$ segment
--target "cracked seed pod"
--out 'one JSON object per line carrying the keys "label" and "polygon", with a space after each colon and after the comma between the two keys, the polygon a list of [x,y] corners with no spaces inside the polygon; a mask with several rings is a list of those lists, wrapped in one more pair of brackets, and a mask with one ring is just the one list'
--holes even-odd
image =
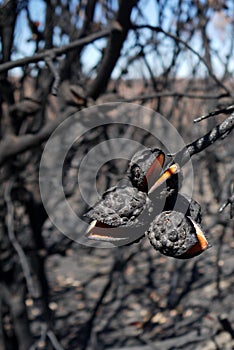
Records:
{"label": "cracked seed pod", "polygon": [[177,191],[178,189],[178,179],[179,165],[172,163],[163,171],[162,169],[164,165],[165,159],[165,155],[163,151],[156,148],[152,149],[150,148],[146,148],[138,152],[133,156],[130,162],[128,170],[129,176],[132,183],[138,190],[151,194],[161,187],[162,183],[168,187],[168,192],[173,189]]}
{"label": "cracked seed pod", "polygon": [[109,189],[103,194],[102,199],[95,204],[85,215],[93,220],[87,231],[88,237],[92,239],[114,242],[120,240],[126,240],[126,244],[135,242],[139,238],[143,237],[145,230],[144,225],[149,224],[150,220],[150,215],[152,211],[152,205],[151,201],[144,192],[139,191],[135,188],[130,186],[124,186],[120,187],[113,187]]}
{"label": "cracked seed pod", "polygon": [[200,254],[208,248],[208,243],[204,234],[200,226],[191,218],[186,216],[182,213],[174,211],[165,211],[158,215],[152,222],[146,234],[149,239],[152,246],[161,253],[165,255],[181,259],[188,259]]}
{"label": "cracked seed pod", "polygon": [[146,148],[137,152],[132,158],[129,164],[128,171],[130,175],[130,179],[133,185],[141,191],[148,192],[148,190],[154,180],[152,179],[158,178],[161,172],[164,163],[165,157],[164,153],[160,149],[154,148],[155,149],[150,148]]}

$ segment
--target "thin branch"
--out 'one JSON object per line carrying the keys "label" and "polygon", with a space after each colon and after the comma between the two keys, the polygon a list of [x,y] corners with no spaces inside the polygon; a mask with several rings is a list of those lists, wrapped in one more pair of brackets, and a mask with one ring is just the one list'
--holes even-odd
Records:
{"label": "thin branch", "polygon": [[218,241],[216,259],[216,288],[219,299],[221,299],[221,298],[222,291],[221,286],[222,267],[220,263],[221,259],[222,251],[224,241],[225,233],[226,235],[227,222],[225,222],[222,228],[222,232],[219,236]]}
{"label": "thin branch", "polygon": [[34,343],[30,346],[29,350],[37,350],[40,343],[44,344],[46,339],[47,331],[47,326],[46,324],[42,324],[41,327],[41,335],[39,339],[34,342],[36,343]]}
{"label": "thin branch", "polygon": [[14,179],[13,178],[8,181],[4,193],[4,198],[6,203],[7,209],[7,215],[6,219],[9,239],[12,244],[12,245],[19,257],[20,262],[24,275],[26,282],[27,288],[30,295],[34,298],[38,297],[37,296],[36,289],[35,291],[33,280],[31,276],[30,268],[25,254],[15,235],[14,230],[14,207],[11,198],[11,191],[14,183]]}
{"label": "thin branch", "polygon": [[104,29],[96,33],[95,33],[88,35],[84,38],[79,39],[72,42],[59,48],[55,48],[43,51],[43,52],[31,56],[16,60],[7,62],[0,65],[0,73],[11,69],[17,67],[21,67],[31,63],[37,63],[37,62],[45,60],[46,57],[51,57],[51,55],[54,57],[60,56],[65,53],[70,51],[80,46],[82,46],[86,44],[89,44],[101,38],[107,37],[113,30],[117,30],[119,29],[113,26]]}
{"label": "thin branch", "polygon": [[[47,123],[37,134],[29,134],[18,136],[10,136],[8,137],[0,143],[0,166],[8,159],[11,157],[19,154],[30,149],[30,148],[38,146],[48,139],[48,138],[58,125],[78,109],[71,107],[68,113],[61,115],[61,117],[57,119]],[[232,113],[227,119],[217,126],[204,136],[198,139],[181,150],[175,155],[175,161],[179,163],[181,167],[190,159],[192,155],[200,152],[212,144],[218,139],[226,137],[232,130],[234,126],[234,113]]]}
{"label": "thin branch", "polygon": [[115,20],[113,21],[118,29],[118,31],[113,31],[109,37],[103,57],[99,65],[95,79],[93,81],[88,88],[88,94],[92,99],[97,99],[101,93],[105,91],[110,78],[118,60],[121,55],[121,51],[124,43],[127,37],[129,30],[131,26],[131,14],[134,7],[137,4],[138,0],[130,0],[126,1],[124,0],[120,0],[118,3],[119,5]]}
{"label": "thin branch", "polygon": [[205,65],[209,74],[218,85],[221,86],[228,95],[228,96],[232,96],[231,92],[227,89],[227,88],[215,75],[210,68],[208,64],[204,58],[195,50],[185,41],[178,37],[164,30],[160,27],[157,26],[157,27],[149,25],[134,25],[133,24],[132,29],[149,29],[158,33],[162,33],[175,41],[180,43],[198,57],[201,62]]}
{"label": "thin branch", "polygon": [[47,333],[47,335],[51,342],[55,350],[64,350],[64,349],[60,344],[57,338],[52,330],[48,330]]}
{"label": "thin branch", "polygon": [[234,114],[233,112],[230,116],[221,123],[215,127],[209,132],[205,135],[200,138],[199,138],[190,144],[187,145],[174,156],[174,160],[181,166],[182,166],[195,154],[199,153],[219,139],[224,138],[233,130],[234,126]]}
{"label": "thin branch", "polygon": [[[19,259],[24,275],[26,282],[27,288],[30,295],[35,299],[37,298],[37,294],[34,285],[26,255],[25,254],[15,235],[14,230],[14,206],[11,199],[11,193],[13,186],[14,182],[14,178],[11,178],[8,182],[5,189],[4,196],[5,201],[7,206],[7,216],[6,218],[8,231],[8,235],[11,243],[15,250],[18,255]],[[45,331],[47,336],[52,344],[55,350],[64,350],[57,339],[54,333],[51,329],[48,329],[48,325],[45,325],[42,330],[41,339],[45,339]],[[30,349],[36,349],[38,343],[34,343]]]}
{"label": "thin branch", "polygon": [[0,166],[9,158],[24,152],[32,148],[40,145],[49,138],[51,134],[60,124],[62,122],[72,114],[78,110],[74,107],[70,107],[68,110],[57,119],[49,122],[36,134],[30,134],[15,136],[10,135],[5,138],[0,144]]}
{"label": "thin branch", "polygon": [[52,87],[51,92],[54,96],[57,96],[58,89],[60,84],[60,75],[58,71],[58,69],[56,69],[55,65],[51,56],[49,56],[45,58],[45,61],[51,72],[53,74],[54,80]]}
{"label": "thin branch", "polygon": [[[133,102],[138,100],[145,101],[156,98],[161,97],[173,97],[182,98],[201,99],[215,99],[215,100],[227,97],[230,95],[226,93],[225,94],[213,95],[207,95],[203,94],[201,95],[184,93],[182,92],[175,92],[171,91],[173,92],[160,92],[152,94],[144,95],[140,95],[132,98],[124,99],[124,102]],[[196,121],[198,119],[197,117]]]}
{"label": "thin branch", "polygon": [[60,344],[55,334],[51,329],[49,331],[48,329],[48,325],[44,324],[42,324],[41,327],[41,335],[39,339],[33,344],[31,346],[29,349],[30,350],[34,350],[38,349],[38,346],[41,341],[44,344],[46,340],[46,336],[48,337],[52,345],[55,350],[64,350],[64,349]]}
{"label": "thin branch", "polygon": [[209,113],[206,115],[201,116],[195,119],[194,118],[194,123],[196,123],[213,116],[215,116],[223,113],[226,114],[230,113],[234,111],[234,105],[232,105],[227,107],[226,107],[222,109],[216,110],[218,111],[214,111],[210,113]]}
{"label": "thin branch", "polygon": [[4,3],[0,5],[0,10],[3,10],[7,5],[8,7],[8,3],[9,4],[11,0],[9,0]]}
{"label": "thin branch", "polygon": [[[85,325],[85,329],[83,335],[83,343],[81,347],[81,350],[86,350],[88,347],[90,340],[95,320],[98,314],[99,309],[102,305],[104,299],[108,293],[111,287],[112,287],[113,281],[118,280],[118,275],[121,271],[123,267],[123,263],[121,260],[121,256],[119,251],[115,251],[115,259],[113,263],[112,268],[110,269],[106,284],[103,288],[101,293],[92,311],[88,321],[87,321]],[[115,276],[117,273],[117,277]]]}
{"label": "thin branch", "polygon": [[222,212],[229,204],[230,206],[230,218],[232,219],[234,216],[234,194],[232,194],[221,206],[219,209],[219,212]]}
{"label": "thin branch", "polygon": [[107,350],[150,350],[161,349],[166,350],[175,349],[175,343],[177,349],[181,348],[185,348],[192,344],[194,345],[204,340],[205,339],[205,335],[201,334],[199,334],[197,330],[193,330],[191,331],[186,333],[178,336],[177,337],[169,338],[161,340],[157,340],[152,343],[148,342],[150,343],[147,345],[129,346],[125,347],[123,346],[120,348],[114,348],[113,345],[110,349],[108,346]]}

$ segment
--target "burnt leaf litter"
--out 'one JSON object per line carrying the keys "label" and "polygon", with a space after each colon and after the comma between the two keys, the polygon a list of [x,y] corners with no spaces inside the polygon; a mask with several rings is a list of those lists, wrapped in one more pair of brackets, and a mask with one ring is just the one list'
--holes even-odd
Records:
{"label": "burnt leaf litter", "polygon": [[130,181],[128,185],[118,185],[107,190],[102,196],[101,200],[96,203],[85,215],[92,220],[87,232],[88,237],[91,239],[110,242],[117,246],[135,243],[145,236],[148,238],[153,248],[160,252],[161,254],[179,259],[188,259],[198,255],[205,251],[210,246],[201,227],[201,209],[199,204],[193,199],[189,200],[184,196],[179,193],[183,180],[181,171],[179,165],[174,162],[171,157],[166,156],[163,151],[157,148],[145,148],[135,153],[129,163],[128,172]]}

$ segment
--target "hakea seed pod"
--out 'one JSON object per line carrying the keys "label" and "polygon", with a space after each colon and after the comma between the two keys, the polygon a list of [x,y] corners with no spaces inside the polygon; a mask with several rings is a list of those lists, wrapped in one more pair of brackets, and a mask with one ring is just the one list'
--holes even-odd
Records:
{"label": "hakea seed pod", "polygon": [[185,216],[183,213],[175,211],[165,211],[155,217],[151,223],[146,235],[148,237],[151,244],[154,248],[164,255],[180,259],[186,259],[191,258],[200,254],[207,249],[209,245],[207,240],[199,224],[195,222],[195,220],[188,216]]}
{"label": "hakea seed pod", "polygon": [[102,195],[102,198],[84,215],[93,220],[92,221],[86,233],[89,239],[107,242],[117,245],[128,245],[137,242],[146,235],[155,249],[165,255],[180,259],[188,259],[200,254],[207,249],[209,245],[200,225],[201,219],[201,207],[197,202],[178,193],[182,180],[182,176],[178,164],[176,164],[169,158],[169,162],[165,162],[165,154],[159,149],[144,148],[144,150],[136,153],[131,159],[128,171],[131,185],[116,186],[109,189]]}
{"label": "hakea seed pod", "polygon": [[133,242],[144,236],[145,229],[143,225],[149,225],[150,221],[150,215],[152,212],[152,202],[144,192],[138,190],[132,186],[124,185],[125,186],[113,187],[107,190],[102,196],[101,200],[96,203],[85,215],[93,220],[90,225],[87,231],[87,236],[91,239],[112,242],[124,241],[124,235],[126,235],[126,244]]}
{"label": "hakea seed pod", "polygon": [[138,189],[145,192],[148,192],[148,188],[150,187],[150,183],[152,183],[153,179],[158,178],[161,172],[165,159],[165,155],[160,149],[154,148],[144,148],[144,149],[135,153],[130,161],[128,171],[130,179],[133,185]]}
{"label": "hakea seed pod", "polygon": [[130,161],[128,171],[130,179],[134,187],[141,191],[151,194],[163,184],[165,184],[168,179],[173,179],[174,175],[178,173],[179,169],[178,165],[173,163],[165,169],[163,169],[165,161],[165,155],[163,151],[157,148],[146,148],[142,150],[135,153]]}

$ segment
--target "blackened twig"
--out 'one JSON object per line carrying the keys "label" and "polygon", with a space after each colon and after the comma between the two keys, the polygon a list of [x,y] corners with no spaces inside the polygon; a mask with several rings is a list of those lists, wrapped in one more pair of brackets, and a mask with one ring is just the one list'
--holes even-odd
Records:
{"label": "blackened twig", "polygon": [[156,32],[158,33],[162,33],[166,36],[172,39],[176,42],[180,43],[189,50],[196,56],[199,58],[199,59],[205,66],[206,67],[210,77],[212,77],[215,82],[221,87],[222,87],[225,92],[230,96],[232,96],[231,92],[228,89],[216,76],[212,71],[211,69],[204,58],[185,41],[183,40],[179,37],[171,33],[164,30],[160,27],[156,26],[157,27],[146,24],[142,24],[144,25],[135,25],[131,28],[136,29],[142,29],[146,28]]}
{"label": "blackened twig", "polygon": [[64,348],[62,347],[57,339],[57,338],[52,330],[48,330],[47,333],[47,335],[51,342],[55,350],[64,350]]}
{"label": "blackened twig", "polygon": [[190,144],[187,145],[181,150],[175,154],[174,158],[175,162],[179,164],[181,167],[188,162],[188,161],[193,155],[198,153],[202,151],[209,146],[222,137],[223,138],[225,137],[233,130],[234,126],[234,114],[233,112],[230,116],[221,123],[215,127],[209,132],[205,135],[200,138],[199,138]]}
{"label": "blackened twig", "polygon": [[109,273],[108,277],[107,282],[103,288],[101,293],[93,309],[89,319],[85,325],[85,329],[82,335],[83,335],[83,342],[81,346],[81,350],[86,350],[89,344],[93,328],[93,325],[98,314],[98,312],[102,304],[104,299],[109,291],[112,285],[115,280],[115,275],[120,273],[123,267],[123,264],[119,255],[121,253],[118,251],[116,251],[115,260]]}
{"label": "blackened twig", "polygon": [[52,345],[55,350],[64,350],[64,349],[60,344],[54,332],[50,329],[48,331],[48,326],[47,324],[43,324],[41,327],[41,335],[40,339],[35,342],[29,349],[30,350],[34,350],[38,349],[38,345],[40,342],[45,343],[46,339],[46,335],[48,337]]}
{"label": "blackened twig", "polygon": [[60,75],[58,71],[58,69],[56,69],[55,65],[51,56],[49,56],[45,58],[45,61],[51,72],[53,74],[54,80],[51,91],[52,95],[57,96],[58,89],[60,84]]}
{"label": "blackened twig", "polygon": [[225,114],[230,113],[234,111],[234,105],[232,105],[227,107],[226,107],[222,109],[216,110],[218,111],[214,111],[210,113],[209,113],[206,115],[201,116],[195,119],[194,118],[194,123],[196,123],[208,118],[214,116],[224,113]]}
{"label": "blackened twig", "polygon": [[78,110],[74,106],[70,107],[56,119],[52,120],[47,123],[35,134],[28,134],[16,136],[8,136],[0,142],[0,166],[9,158],[13,156],[21,153],[29,149],[37,146],[48,139],[52,133],[59,125],[63,121]]}
{"label": "blackened twig", "polygon": [[33,280],[31,276],[30,268],[25,254],[15,235],[14,230],[14,206],[11,199],[11,191],[14,183],[14,179],[13,178],[8,181],[8,182],[5,189],[4,196],[7,208],[7,215],[6,219],[8,232],[8,236],[17,254],[18,254],[21,265],[24,275],[26,282],[27,288],[30,295],[34,298],[38,297],[37,296],[36,289],[35,291]]}
{"label": "blackened twig", "polygon": [[114,29],[117,30],[117,28],[108,27],[96,33],[93,33],[89,35],[84,38],[79,39],[72,42],[59,48],[55,48],[43,51],[43,52],[31,56],[16,60],[7,62],[0,65],[0,73],[11,69],[17,67],[21,67],[26,65],[30,63],[36,63],[40,61],[44,61],[46,57],[51,56],[49,55],[59,56],[80,46],[91,43],[94,41],[107,36],[111,33]]}
{"label": "blackened twig", "polygon": [[46,339],[47,326],[46,324],[42,324],[41,327],[41,335],[39,339],[34,343],[30,346],[29,350],[37,350],[38,348],[39,343],[40,343],[44,344]]}
{"label": "blackened twig", "polygon": [[[122,101],[127,102],[133,102],[138,100],[143,101],[151,100],[156,98],[165,97],[188,98],[195,99],[202,99],[200,100],[207,99],[213,99],[215,100],[227,97],[230,95],[226,93],[216,95],[196,94],[181,92],[177,92],[171,91],[168,92],[159,92],[151,94],[141,95],[130,98],[125,99]],[[196,122],[194,121],[200,118],[198,118],[193,121]]]}
{"label": "blackened twig", "polygon": [[[67,112],[62,115],[57,119],[47,123],[37,134],[31,134],[9,137],[3,140],[0,144],[0,166],[9,158],[13,156],[21,153],[31,148],[39,145],[46,140],[61,122],[70,115],[77,111],[74,107]],[[174,157],[175,161],[182,166],[189,160],[191,156],[195,154],[200,152],[212,144],[217,140],[222,137],[226,137],[232,130],[234,126],[234,113],[232,113],[227,119],[217,126],[204,136],[198,139],[192,143],[188,145],[178,152]]]}
{"label": "blackened twig", "polygon": [[225,234],[226,234],[227,222],[223,225],[221,236],[220,234],[219,239],[219,241],[217,246],[216,263],[216,267],[217,271],[216,276],[216,286],[217,292],[219,299],[221,298],[221,294],[222,292],[220,284],[221,280],[222,272],[222,265],[220,264],[222,252],[222,250]]}
{"label": "blackened twig", "polygon": [[219,209],[219,212],[222,212],[229,204],[230,206],[230,218],[232,219],[234,216],[234,194],[232,194],[221,206]]}

